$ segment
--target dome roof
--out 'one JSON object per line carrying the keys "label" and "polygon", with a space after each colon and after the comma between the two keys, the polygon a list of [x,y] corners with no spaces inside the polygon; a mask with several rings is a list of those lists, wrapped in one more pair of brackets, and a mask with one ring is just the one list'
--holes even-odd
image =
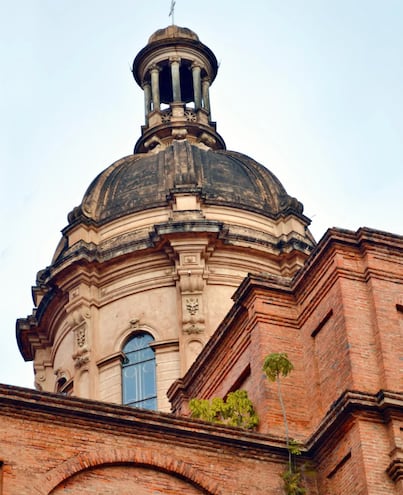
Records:
{"label": "dome roof", "polygon": [[204,149],[185,140],[174,140],[172,144],[156,154],[137,154],[128,156],[114,163],[95,178],[85,194],[81,206],[73,211],[69,216],[70,224],[83,216],[100,223],[105,223],[120,217],[139,211],[166,205],[173,193],[184,192],[192,192],[200,194],[204,204],[228,206],[256,212],[276,219],[280,214],[293,213],[302,218],[302,204],[288,195],[279,181],[269,170],[246,155],[232,151]]}
{"label": "dome roof", "polygon": [[172,38],[191,39],[199,42],[199,37],[195,32],[188,28],[175,25],[169,25],[167,28],[160,29],[155,32],[149,37],[148,44],[158,41],[164,40],[165,41]]}

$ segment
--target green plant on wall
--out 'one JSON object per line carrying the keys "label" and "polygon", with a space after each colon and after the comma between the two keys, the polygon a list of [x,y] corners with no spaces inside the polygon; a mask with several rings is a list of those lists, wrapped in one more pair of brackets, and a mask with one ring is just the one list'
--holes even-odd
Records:
{"label": "green plant on wall", "polygon": [[281,475],[284,483],[284,487],[286,495],[306,495],[307,491],[302,485],[302,472],[298,469],[293,470],[287,469]]}
{"label": "green plant on wall", "polygon": [[287,469],[281,474],[284,484],[284,490],[287,495],[304,495],[307,493],[305,488],[302,485],[302,470],[297,467],[295,460],[295,456],[301,453],[297,443],[294,441],[290,441],[287,417],[281,386],[281,377],[285,377],[289,375],[294,368],[286,353],[273,353],[265,357],[263,365],[263,370],[270,382],[277,382],[277,390],[285,428],[286,442],[288,453],[288,464]]}
{"label": "green plant on wall", "polygon": [[245,390],[238,390],[230,392],[225,400],[221,398],[214,398],[210,400],[193,398],[189,402],[189,406],[191,413],[191,417],[196,418],[215,423],[225,424],[231,426],[239,427],[247,429],[253,429],[258,425],[259,420],[252,403]]}

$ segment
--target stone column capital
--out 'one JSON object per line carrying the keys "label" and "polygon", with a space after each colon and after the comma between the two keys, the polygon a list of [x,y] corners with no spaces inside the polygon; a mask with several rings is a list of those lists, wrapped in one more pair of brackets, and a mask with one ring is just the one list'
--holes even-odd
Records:
{"label": "stone column capital", "polygon": [[156,72],[160,72],[162,70],[160,66],[158,64],[155,64],[151,65],[149,70],[150,70],[151,73]]}

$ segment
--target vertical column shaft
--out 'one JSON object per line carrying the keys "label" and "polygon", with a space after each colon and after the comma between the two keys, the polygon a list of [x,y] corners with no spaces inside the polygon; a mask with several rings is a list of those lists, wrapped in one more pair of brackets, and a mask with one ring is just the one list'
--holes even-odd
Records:
{"label": "vertical column shaft", "polygon": [[153,110],[160,110],[160,102],[159,81],[159,70],[158,66],[154,65],[151,69],[150,71],[151,75],[151,86],[152,94]]}
{"label": "vertical column shaft", "polygon": [[205,78],[204,78],[202,82],[202,86],[203,100],[204,108],[207,112],[210,117],[210,104],[209,91],[210,83],[209,79]]}
{"label": "vertical column shaft", "polygon": [[172,82],[173,96],[173,101],[176,102],[180,102],[182,98],[181,97],[180,74],[180,58],[176,57],[172,57],[171,59],[170,57],[171,71]]}
{"label": "vertical column shaft", "polygon": [[201,67],[197,64],[194,63],[192,66],[193,86],[194,91],[194,95],[195,109],[198,110],[201,108]]}
{"label": "vertical column shaft", "polygon": [[148,115],[151,111],[151,86],[149,81],[145,81],[143,85],[144,95],[144,106],[145,116],[146,124],[148,121]]}

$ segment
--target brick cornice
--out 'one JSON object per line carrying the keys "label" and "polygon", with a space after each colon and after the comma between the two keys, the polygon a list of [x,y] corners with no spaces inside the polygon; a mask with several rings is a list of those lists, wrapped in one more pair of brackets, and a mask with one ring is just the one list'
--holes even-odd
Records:
{"label": "brick cornice", "polygon": [[381,390],[376,394],[372,394],[353,390],[346,390],[332,405],[317,429],[311,436],[306,443],[307,452],[312,452],[320,449],[322,445],[327,443],[329,438],[331,438],[335,432],[341,429],[341,425],[354,413],[358,412],[379,414],[384,421],[392,411],[396,411],[403,415],[403,393],[391,391]]}
{"label": "brick cornice", "polygon": [[292,285],[295,287],[306,278],[313,266],[317,265],[319,259],[326,259],[325,253],[330,252],[338,246],[348,246],[357,250],[362,254],[370,249],[379,252],[386,252],[390,257],[393,253],[400,258],[403,251],[403,236],[376,230],[365,227],[357,230],[356,232],[348,230],[336,228],[328,229],[312,252],[304,266],[295,276]]}
{"label": "brick cornice", "polygon": [[389,465],[386,471],[390,478],[395,482],[402,480],[403,480],[403,457],[395,459],[389,464]]}
{"label": "brick cornice", "polygon": [[[301,312],[296,320],[297,326],[301,326],[315,309],[328,290],[339,278],[359,281],[365,283],[371,278],[376,278],[399,283],[403,278],[394,271],[389,272],[372,266],[363,266],[361,270],[352,270],[339,265],[336,257],[346,252],[355,252],[361,257],[364,253],[372,251],[375,258],[384,258],[398,263],[398,258],[402,259],[403,245],[403,236],[387,233],[366,228],[361,228],[356,232],[333,228],[327,231],[313,251],[304,266],[292,279],[267,274],[248,274],[234,294],[233,298],[235,303],[246,307],[250,306],[252,299],[259,290],[265,292],[266,298],[269,293],[290,300],[296,300],[301,306]],[[304,304],[306,297],[310,296],[314,292],[315,298],[308,304]],[[320,291],[311,290],[320,283],[322,287]]]}
{"label": "brick cornice", "polygon": [[112,426],[115,434],[119,431],[122,434],[140,436],[151,441],[167,441],[180,445],[198,445],[207,450],[225,449],[236,450],[237,455],[255,458],[269,458],[283,462],[286,454],[286,447],[283,439],[276,437],[222,425],[217,425],[187,418],[175,416],[171,414],[150,411],[55,394],[47,393],[29,389],[5,385],[0,385],[0,396],[1,414],[12,416],[15,420],[19,417],[36,421],[62,425],[69,424],[75,428],[79,428],[110,432]]}

